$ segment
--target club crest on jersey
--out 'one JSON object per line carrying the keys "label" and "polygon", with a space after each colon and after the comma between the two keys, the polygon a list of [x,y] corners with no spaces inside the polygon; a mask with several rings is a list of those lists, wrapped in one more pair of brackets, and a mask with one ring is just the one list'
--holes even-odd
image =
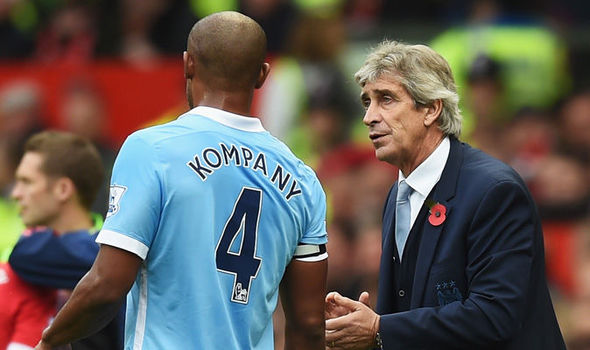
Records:
{"label": "club crest on jersey", "polygon": [[108,211],[106,216],[107,218],[114,215],[119,211],[120,207],[120,201],[123,195],[127,189],[127,187],[118,185],[111,185],[110,188],[109,204]]}
{"label": "club crest on jersey", "polygon": [[234,291],[232,298],[232,301],[246,303],[248,302],[248,290],[242,287],[242,285],[239,281],[235,286]]}

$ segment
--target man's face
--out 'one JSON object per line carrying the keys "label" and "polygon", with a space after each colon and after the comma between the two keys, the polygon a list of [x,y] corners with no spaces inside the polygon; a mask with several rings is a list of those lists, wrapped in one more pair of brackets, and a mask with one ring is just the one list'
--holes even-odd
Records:
{"label": "man's face", "polygon": [[20,207],[20,215],[24,223],[27,227],[42,226],[50,226],[52,221],[57,215],[60,209],[60,202],[55,194],[55,182],[41,171],[41,167],[43,160],[43,156],[35,152],[27,152],[23,157],[16,171],[16,183],[11,195],[18,203]]}
{"label": "man's face", "polygon": [[426,134],[427,129],[424,123],[426,108],[420,106],[416,107],[413,99],[402,85],[390,78],[380,78],[374,81],[366,83],[362,89],[361,98],[362,103],[366,110],[363,122],[369,129],[369,137],[372,141],[378,159],[400,167],[414,162],[415,155],[419,153],[419,149]]}

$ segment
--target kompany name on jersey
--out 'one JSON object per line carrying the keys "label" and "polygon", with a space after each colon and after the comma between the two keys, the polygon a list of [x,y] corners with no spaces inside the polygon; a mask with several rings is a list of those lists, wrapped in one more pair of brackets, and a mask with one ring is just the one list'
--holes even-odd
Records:
{"label": "kompany name on jersey", "polygon": [[120,206],[119,204],[121,199],[123,195],[127,189],[127,187],[118,185],[111,185],[110,188],[109,205],[106,217],[108,218],[109,217],[116,214],[119,210]]}
{"label": "kompany name on jersey", "polygon": [[195,172],[204,183],[213,172],[223,166],[241,166],[258,172],[264,176],[282,192],[285,193],[286,200],[290,200],[294,196],[301,195],[302,191],[297,181],[281,164],[277,163],[271,172],[267,166],[266,155],[262,152],[257,154],[247,147],[234,145],[228,146],[224,143],[220,143],[218,148],[209,147],[202,150],[201,154],[196,154],[193,160],[187,162],[186,165]]}

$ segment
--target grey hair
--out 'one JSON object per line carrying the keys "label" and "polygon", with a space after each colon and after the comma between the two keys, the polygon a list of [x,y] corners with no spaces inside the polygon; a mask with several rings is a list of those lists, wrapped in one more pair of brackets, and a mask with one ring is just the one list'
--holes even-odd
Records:
{"label": "grey hair", "polygon": [[439,119],[439,128],[444,134],[459,137],[461,133],[462,117],[458,104],[459,100],[453,76],[448,62],[439,54],[427,46],[423,45],[409,45],[393,41],[385,40],[378,45],[367,57],[360,69],[354,75],[356,82],[362,87],[367,83],[376,81],[384,76],[388,76],[400,83],[414,100],[416,105],[428,106],[438,99],[442,100],[442,110]]}

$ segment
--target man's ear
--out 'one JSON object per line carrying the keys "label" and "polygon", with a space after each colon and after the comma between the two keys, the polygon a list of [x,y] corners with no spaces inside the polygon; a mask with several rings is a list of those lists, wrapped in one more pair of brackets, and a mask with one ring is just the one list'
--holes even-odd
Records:
{"label": "man's ear", "polygon": [[66,177],[60,177],[54,181],[52,190],[54,195],[60,202],[64,202],[68,201],[71,197],[75,195],[76,191],[76,187],[71,179]]}
{"label": "man's ear", "polygon": [[441,99],[438,99],[434,101],[429,105],[424,107],[426,109],[426,113],[424,119],[424,125],[428,127],[429,126],[436,122],[440,116],[442,112],[442,108],[443,104]]}
{"label": "man's ear", "polygon": [[185,79],[192,79],[194,75],[194,58],[186,51],[184,51],[183,54],[184,71]]}
{"label": "man's ear", "polygon": [[269,63],[265,62],[261,65],[261,69],[255,85],[256,90],[257,89],[261,88],[267,78],[270,71],[270,67]]}

